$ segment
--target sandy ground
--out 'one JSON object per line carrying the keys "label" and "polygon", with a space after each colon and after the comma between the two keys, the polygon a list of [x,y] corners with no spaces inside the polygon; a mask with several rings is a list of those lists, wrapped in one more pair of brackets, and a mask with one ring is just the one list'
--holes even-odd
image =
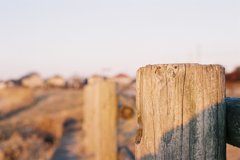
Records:
{"label": "sandy ground", "polygon": [[[0,159],[3,160],[8,159],[15,160],[24,160],[33,159],[46,160],[51,159],[56,150],[61,144],[65,131],[66,131],[64,125],[69,119],[74,119],[79,126],[82,120],[82,91],[78,90],[64,90],[60,89],[44,90],[36,90],[31,92],[31,94],[25,94],[26,90],[17,88],[18,92],[8,90],[6,96],[1,96],[1,99],[4,99],[5,104],[9,104],[14,96],[23,98],[17,101],[18,104],[14,103],[11,109],[11,105],[4,106],[3,104],[0,108],[8,108],[7,111],[3,110],[0,116]],[[80,144],[77,140],[75,143]],[[30,99],[27,103],[26,99]],[[76,153],[80,154],[80,150]],[[8,96],[10,94],[13,96]]]}
{"label": "sandy ground", "polygon": [[[1,99],[5,101],[4,103],[0,104],[0,109],[2,109],[0,116],[0,160],[10,159],[13,160],[51,160],[75,160],[84,159],[84,153],[83,155],[84,148],[83,144],[84,132],[82,129],[83,113],[82,114],[83,101],[82,103],[83,95],[82,90],[67,90],[61,89],[41,90],[41,89],[32,91],[21,88],[17,88],[16,91],[14,89],[8,90],[4,93],[0,93]],[[130,160],[134,160],[134,141],[136,126],[135,115],[134,113],[128,117],[122,117],[123,115],[119,114],[118,129],[118,141],[119,159]],[[127,106],[134,110],[135,102],[130,98],[120,96],[119,99],[121,102],[123,108]],[[15,100],[17,96],[19,99]]]}

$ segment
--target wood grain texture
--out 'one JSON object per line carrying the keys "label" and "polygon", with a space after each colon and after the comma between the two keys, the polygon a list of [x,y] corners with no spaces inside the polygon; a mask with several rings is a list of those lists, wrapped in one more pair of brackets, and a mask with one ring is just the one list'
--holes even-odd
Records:
{"label": "wood grain texture", "polygon": [[85,98],[84,117],[85,121],[84,125],[85,135],[85,142],[87,158],[85,159],[94,160],[116,160],[117,158],[117,105],[116,90],[116,86],[114,82],[108,80],[98,79],[92,80],[85,89]]}
{"label": "wood grain texture", "polygon": [[226,160],[225,127],[225,114],[226,110],[224,101],[225,95],[225,77],[224,68],[219,65],[180,64],[175,64],[169,65],[165,65],[149,65],[138,70],[137,75],[137,106],[139,130],[136,139],[136,159],[141,160],[177,160],[179,159],[194,160],[198,159],[203,160]]}
{"label": "wood grain texture", "polygon": [[226,101],[227,113],[227,121],[226,125],[227,129],[227,143],[228,143],[234,146],[239,147],[240,147],[240,98],[226,98],[225,101]]}

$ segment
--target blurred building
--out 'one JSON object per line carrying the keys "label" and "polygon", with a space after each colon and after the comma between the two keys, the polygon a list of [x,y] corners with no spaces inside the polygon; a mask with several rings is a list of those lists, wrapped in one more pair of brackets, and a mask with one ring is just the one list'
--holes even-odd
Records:
{"label": "blurred building", "polygon": [[64,78],[58,75],[51,77],[46,80],[46,85],[49,87],[58,88],[62,88],[66,87],[66,82]]}
{"label": "blurred building", "polygon": [[116,82],[118,89],[118,90],[122,90],[127,87],[129,87],[130,83],[131,85],[132,79],[132,78],[126,74],[120,73],[122,74],[117,74],[117,75],[111,78],[114,82]]}
{"label": "blurred building", "polygon": [[[44,81],[39,74],[35,73],[30,73],[23,77],[19,80],[21,85],[24,87],[33,88],[39,88],[44,86]],[[13,81],[13,84],[12,85],[16,85]],[[8,84],[10,85],[12,84]]]}
{"label": "blurred building", "polygon": [[80,77],[76,76],[71,77],[70,79],[68,79],[67,83],[67,87],[70,88],[79,89],[83,87],[83,82]]}
{"label": "blurred building", "polygon": [[0,90],[7,88],[7,86],[5,82],[4,81],[0,81]]}
{"label": "blurred building", "polygon": [[136,95],[136,79],[132,80],[130,84],[123,88],[122,89],[121,91],[120,89],[120,94],[126,96],[126,97],[130,97],[135,99]]}
{"label": "blurred building", "polygon": [[226,95],[229,97],[233,96],[235,97],[239,97],[240,95],[240,67],[238,67],[231,73],[226,74]]}
{"label": "blurred building", "polygon": [[19,86],[21,86],[21,84],[20,80],[7,80],[5,83],[7,87],[7,88],[11,88]]}
{"label": "blurred building", "polygon": [[112,78],[117,84],[123,84],[127,85],[131,83],[132,82],[132,78],[126,74],[120,73],[122,74],[118,74]]}

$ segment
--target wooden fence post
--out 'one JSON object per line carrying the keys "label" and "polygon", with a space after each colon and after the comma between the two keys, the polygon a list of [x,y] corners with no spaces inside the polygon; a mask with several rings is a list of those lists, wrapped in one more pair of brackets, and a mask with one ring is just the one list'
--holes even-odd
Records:
{"label": "wooden fence post", "polygon": [[85,138],[85,144],[87,159],[92,160],[116,160],[117,158],[117,106],[116,91],[116,87],[115,83],[109,80],[105,80],[101,78],[95,78],[97,79],[92,79],[86,87],[84,93],[85,97],[84,114],[84,118],[85,124],[84,122]]}
{"label": "wooden fence post", "polygon": [[169,65],[149,65],[138,70],[137,77],[137,103],[138,121],[139,127],[136,139],[136,160],[177,160],[181,159],[186,160],[211,160],[226,160],[225,119],[225,115],[226,111],[224,97],[225,99],[225,77],[224,68],[219,65],[180,64],[173,64]]}
{"label": "wooden fence post", "polygon": [[227,110],[226,117],[227,115],[226,119],[227,125],[226,123],[227,133],[227,143],[240,148],[240,98],[226,98],[225,100],[226,102],[226,106]]}

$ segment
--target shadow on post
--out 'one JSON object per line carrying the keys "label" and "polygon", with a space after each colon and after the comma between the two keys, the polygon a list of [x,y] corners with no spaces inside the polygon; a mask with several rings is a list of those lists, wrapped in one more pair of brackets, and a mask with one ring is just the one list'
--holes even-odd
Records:
{"label": "shadow on post", "polygon": [[[191,160],[200,159],[222,160],[226,160],[226,151],[225,128],[225,116],[224,112],[225,108],[223,103],[212,106],[193,117],[189,122],[181,126],[172,129],[162,135],[160,142],[156,148],[155,154],[151,154],[143,155],[136,159],[147,160],[164,160],[187,159]],[[147,136],[144,140],[144,137],[138,145],[137,143],[136,146],[140,145],[144,141],[148,141]],[[144,136],[144,132],[148,132],[143,130],[142,138]]]}

